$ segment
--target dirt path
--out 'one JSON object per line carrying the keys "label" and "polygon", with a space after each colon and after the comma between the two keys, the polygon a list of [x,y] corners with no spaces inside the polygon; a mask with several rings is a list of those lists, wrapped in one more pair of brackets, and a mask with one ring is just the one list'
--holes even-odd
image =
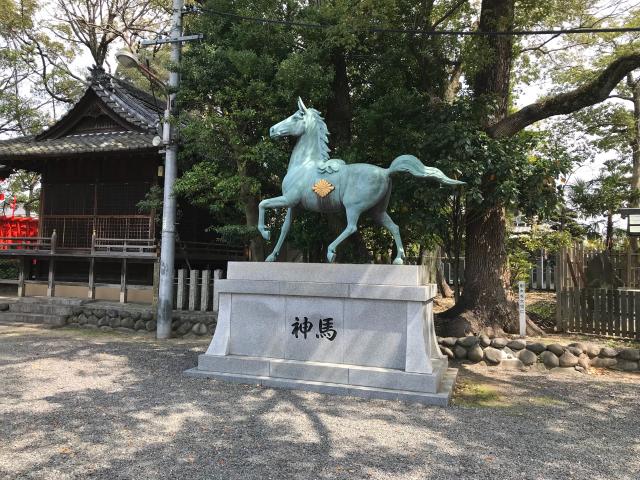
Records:
{"label": "dirt path", "polygon": [[203,479],[385,479],[389,478],[416,479],[506,478],[513,479],[640,479],[640,375],[562,375],[534,372],[513,372],[476,366],[462,367],[455,406],[447,409],[261,388],[186,377],[182,372],[196,364],[197,354],[206,349],[206,342],[183,341],[157,342],[150,337],[67,329],[47,330],[33,327],[0,325],[0,478]]}

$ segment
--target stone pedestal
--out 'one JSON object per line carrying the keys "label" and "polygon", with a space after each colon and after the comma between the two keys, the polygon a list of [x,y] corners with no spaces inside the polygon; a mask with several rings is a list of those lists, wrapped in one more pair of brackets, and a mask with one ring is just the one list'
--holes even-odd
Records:
{"label": "stone pedestal", "polygon": [[188,370],[188,374],[244,383],[364,397],[402,400],[441,405],[448,405],[457,370],[448,369],[447,358],[441,354],[435,338],[432,305],[437,286],[426,283],[422,266],[265,263],[231,262],[228,267],[227,279],[218,281],[219,307],[217,328],[207,352],[200,356],[197,368]]}

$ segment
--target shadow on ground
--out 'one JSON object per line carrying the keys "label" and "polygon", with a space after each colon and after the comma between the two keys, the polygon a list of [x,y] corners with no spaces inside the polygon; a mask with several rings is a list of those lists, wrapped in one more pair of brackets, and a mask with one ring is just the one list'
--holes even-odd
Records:
{"label": "shadow on ground", "polygon": [[[548,478],[637,479],[640,471],[640,406],[638,401],[640,375],[612,377],[550,375],[536,372],[511,372],[463,365],[458,404],[448,409],[300,392],[275,390],[186,377],[183,370],[193,367],[207,343],[179,341],[160,343],[146,337],[136,338],[111,334],[85,334],[75,330],[45,330],[31,327],[0,326],[0,476],[10,478],[131,478],[249,479],[378,478]],[[475,389],[491,391],[489,403],[466,393]]]}

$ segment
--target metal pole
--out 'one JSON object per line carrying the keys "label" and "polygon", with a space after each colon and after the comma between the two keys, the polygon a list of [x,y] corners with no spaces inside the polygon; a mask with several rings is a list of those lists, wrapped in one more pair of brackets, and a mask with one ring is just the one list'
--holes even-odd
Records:
{"label": "metal pole", "polygon": [[165,143],[165,158],[163,204],[160,269],[157,321],[157,339],[165,339],[171,337],[171,328],[173,304],[173,285],[175,250],[175,234],[176,200],[173,194],[174,185],[177,175],[177,127],[170,117],[176,113],[175,99],[180,79],[177,69],[181,58],[181,48],[182,42],[178,40],[182,32],[182,18],[183,0],[173,0],[173,8],[172,27],[170,36],[173,41],[171,45],[171,61],[168,88],[168,103],[163,126],[163,139]]}

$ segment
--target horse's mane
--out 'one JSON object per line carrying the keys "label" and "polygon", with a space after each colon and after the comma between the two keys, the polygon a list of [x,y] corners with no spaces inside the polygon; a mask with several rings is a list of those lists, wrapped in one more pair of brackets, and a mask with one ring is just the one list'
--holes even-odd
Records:
{"label": "horse's mane", "polygon": [[319,150],[322,162],[329,160],[329,155],[330,149],[328,145],[328,138],[329,132],[326,124],[323,118],[318,110],[311,108],[307,108],[307,113],[311,113],[314,120],[316,124],[318,143]]}

